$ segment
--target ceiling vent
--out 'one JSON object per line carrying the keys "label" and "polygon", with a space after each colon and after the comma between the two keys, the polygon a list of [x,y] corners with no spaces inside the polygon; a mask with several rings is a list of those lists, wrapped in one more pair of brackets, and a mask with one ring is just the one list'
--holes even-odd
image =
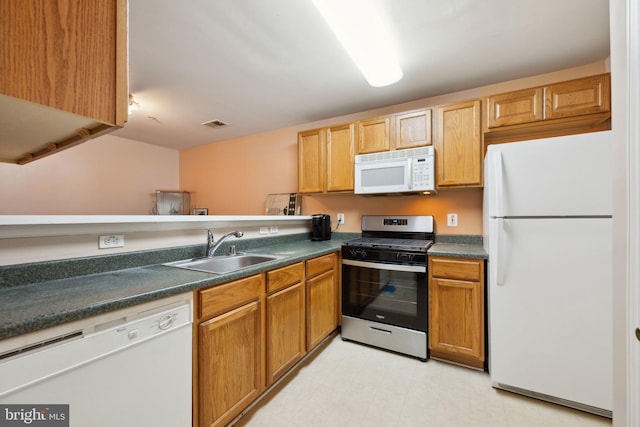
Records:
{"label": "ceiling vent", "polygon": [[223,122],[219,120],[213,120],[211,121],[210,121],[202,123],[204,125],[213,128],[218,128],[222,127],[227,126],[227,123]]}

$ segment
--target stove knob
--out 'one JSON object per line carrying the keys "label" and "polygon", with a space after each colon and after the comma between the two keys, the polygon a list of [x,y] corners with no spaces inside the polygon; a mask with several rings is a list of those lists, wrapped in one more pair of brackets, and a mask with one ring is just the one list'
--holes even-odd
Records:
{"label": "stove knob", "polygon": [[354,249],[351,249],[350,251],[350,255],[355,257],[357,255],[358,251]]}
{"label": "stove knob", "polygon": [[361,258],[366,258],[367,256],[367,254],[365,250],[362,250],[361,253]]}

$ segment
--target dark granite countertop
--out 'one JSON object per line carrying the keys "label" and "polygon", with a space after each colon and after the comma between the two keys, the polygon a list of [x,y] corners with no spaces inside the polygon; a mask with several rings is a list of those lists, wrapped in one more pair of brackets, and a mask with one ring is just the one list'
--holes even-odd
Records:
{"label": "dark granite countertop", "polygon": [[435,243],[428,251],[428,256],[445,256],[469,258],[478,258],[487,259],[488,257],[482,246],[482,245],[451,243]]}
{"label": "dark granite countertop", "polygon": [[[87,260],[59,261],[0,269],[4,282],[0,288],[0,340],[80,319],[162,298],[216,285],[311,258],[340,250],[343,241],[354,237],[348,233],[338,234],[329,241],[314,242],[307,239],[301,240],[280,239],[268,242],[264,239],[254,239],[263,243],[262,248],[255,243],[247,248],[237,248],[247,253],[255,252],[286,256],[285,258],[271,261],[230,273],[219,275],[166,266],[161,263],[183,259],[179,258],[167,259],[166,251],[155,251],[163,254],[149,258],[148,254],[121,255],[116,263],[112,258],[91,263]],[[147,265],[127,266],[137,255],[140,259],[135,262],[148,262],[151,258],[156,262]],[[26,277],[33,277],[34,283],[28,283]],[[190,249],[188,257],[196,256]],[[66,278],[70,270],[75,275]]]}
{"label": "dark granite countertop", "polygon": [[444,256],[470,258],[476,258],[487,259],[488,256],[483,247],[482,236],[470,235],[437,235],[434,244],[428,251],[428,256]]}

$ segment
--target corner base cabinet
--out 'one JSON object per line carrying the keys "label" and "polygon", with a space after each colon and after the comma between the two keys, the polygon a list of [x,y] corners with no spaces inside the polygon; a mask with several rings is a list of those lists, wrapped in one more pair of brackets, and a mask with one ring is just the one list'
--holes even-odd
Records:
{"label": "corner base cabinet", "polygon": [[429,258],[429,347],[431,357],[447,360],[477,368],[483,369],[485,358],[485,338],[484,289],[484,259],[478,259],[434,256]]}

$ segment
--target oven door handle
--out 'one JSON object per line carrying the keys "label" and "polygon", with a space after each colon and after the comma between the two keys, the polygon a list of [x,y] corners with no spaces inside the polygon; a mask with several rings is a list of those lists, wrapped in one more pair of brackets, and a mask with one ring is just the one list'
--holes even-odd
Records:
{"label": "oven door handle", "polygon": [[341,264],[351,266],[367,268],[383,270],[396,271],[413,272],[422,273],[426,273],[426,266],[417,266],[398,264],[389,264],[360,261],[347,259],[343,259]]}

